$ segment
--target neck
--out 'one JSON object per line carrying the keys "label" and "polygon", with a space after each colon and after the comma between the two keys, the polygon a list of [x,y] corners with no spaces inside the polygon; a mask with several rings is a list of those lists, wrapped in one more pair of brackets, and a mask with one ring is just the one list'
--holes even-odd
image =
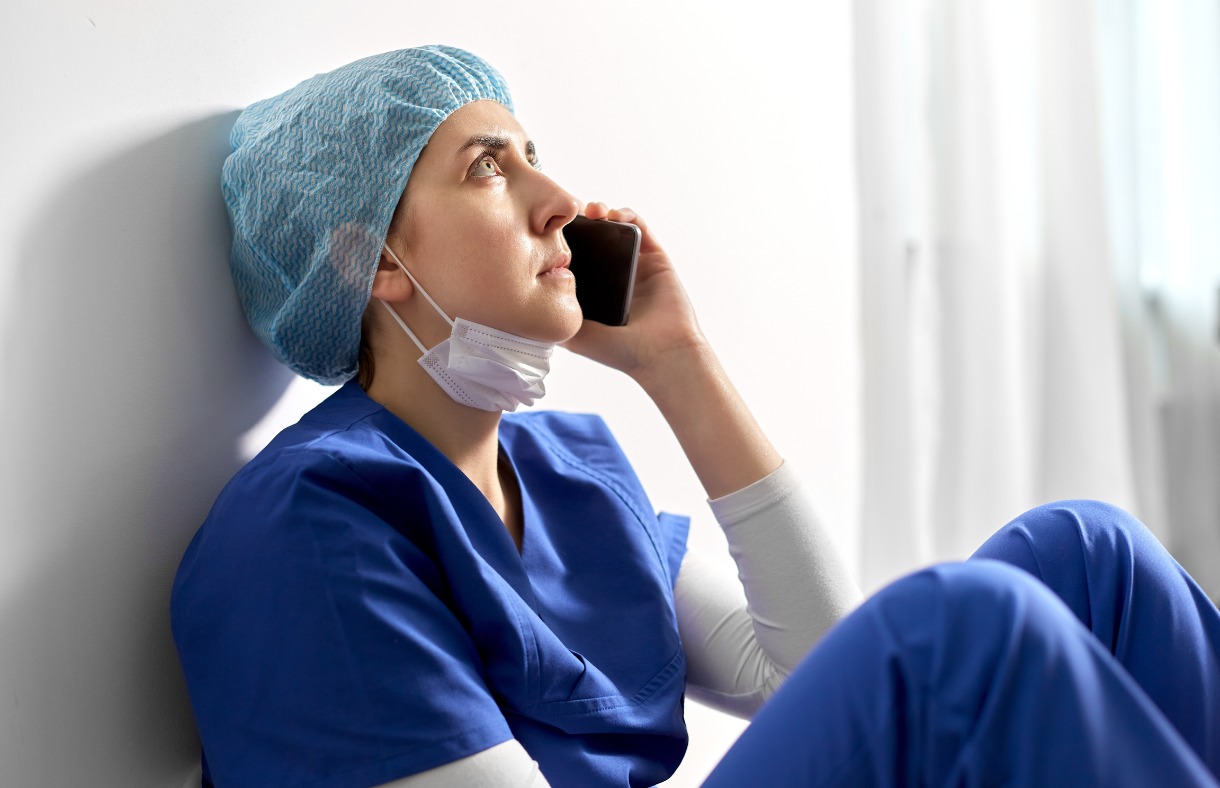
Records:
{"label": "neck", "polygon": [[491,485],[497,486],[498,430],[501,414],[465,406],[454,401],[411,359],[409,364],[388,364],[379,359],[376,364],[374,381],[367,392],[370,398],[381,404],[412,427],[467,475],[486,495]]}
{"label": "neck", "polygon": [[436,384],[416,362],[421,353],[403,334],[401,342],[396,337],[383,345],[384,352],[375,352],[374,380],[367,392],[368,396],[408,424],[459,468],[484,495],[505,524],[519,549],[521,545],[519,491],[509,469],[500,465],[498,435],[501,413],[472,408],[456,402]]}

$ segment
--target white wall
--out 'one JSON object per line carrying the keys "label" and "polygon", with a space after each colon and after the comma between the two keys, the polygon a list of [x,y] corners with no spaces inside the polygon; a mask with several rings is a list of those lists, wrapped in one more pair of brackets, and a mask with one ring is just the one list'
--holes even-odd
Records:
{"label": "white wall", "polygon": [[[198,747],[166,619],[169,587],[180,554],[220,488],[252,450],[321,393],[278,368],[246,328],[226,273],[228,229],[217,181],[236,108],[363,55],[423,43],[450,43],[477,51],[504,71],[548,172],[580,197],[631,205],[647,217],[671,252],[730,373],[785,456],[799,465],[847,551],[854,556],[858,452],[854,183],[851,132],[850,11],[847,1],[663,4],[328,2],[273,0],[179,4],[110,0],[10,0],[0,32],[0,157],[0,435],[0,784],[35,788],[79,785],[178,788],[194,769]],[[699,487],[664,423],[643,395],[621,377],[565,353],[556,364],[548,407],[602,412],[619,436],[658,507],[701,517],[693,545],[716,547]],[[674,785],[692,785],[741,726],[691,708],[692,753]]]}

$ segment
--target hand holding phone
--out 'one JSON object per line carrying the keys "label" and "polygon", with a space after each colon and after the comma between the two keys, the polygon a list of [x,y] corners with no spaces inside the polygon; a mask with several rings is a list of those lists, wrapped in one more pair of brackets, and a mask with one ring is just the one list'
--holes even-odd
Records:
{"label": "hand holding phone", "polygon": [[[658,381],[672,381],[675,358],[691,355],[702,356],[707,344],[692,307],[671,260],[641,217],[629,208],[610,209],[603,202],[589,202],[585,209],[586,218],[609,219],[589,223],[601,227],[618,223],[628,223],[640,232],[637,267],[633,286],[622,289],[626,306],[630,313],[630,324],[616,327],[591,319],[584,320],[580,330],[563,345],[574,352],[610,367],[630,374],[644,385],[644,377],[649,378],[649,385]],[[578,297],[584,284],[575,274]],[[661,358],[667,359],[658,369],[656,362]],[[683,351],[675,356],[672,351]]]}
{"label": "hand holding phone", "polygon": [[578,216],[562,230],[572,254],[570,270],[575,278],[577,299],[581,307],[584,318],[612,326],[624,326],[628,323],[642,234],[639,228],[634,224],[605,220],[592,220],[582,216]]}

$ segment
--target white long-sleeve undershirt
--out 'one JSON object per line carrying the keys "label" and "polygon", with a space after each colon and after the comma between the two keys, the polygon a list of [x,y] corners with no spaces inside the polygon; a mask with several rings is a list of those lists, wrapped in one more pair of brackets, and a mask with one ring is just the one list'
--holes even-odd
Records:
{"label": "white long-sleeve undershirt", "polygon": [[[681,566],[674,591],[679,631],[687,659],[687,695],[705,704],[748,719],[782,683],[828,629],[861,602],[862,594],[793,470],[786,463],[768,476],[745,488],[708,503],[723,530],[738,571],[738,579],[696,554],[688,553]],[[463,788],[489,786],[520,788],[550,788],[534,761],[517,741],[511,740],[466,758],[386,785],[381,788]]]}

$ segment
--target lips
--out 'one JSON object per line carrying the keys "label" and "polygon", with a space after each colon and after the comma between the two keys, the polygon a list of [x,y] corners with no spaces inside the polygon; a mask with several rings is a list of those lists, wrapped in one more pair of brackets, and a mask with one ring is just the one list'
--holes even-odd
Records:
{"label": "lips", "polygon": [[571,260],[571,256],[570,252],[566,252],[551,260],[537,276],[558,275],[571,275],[568,270]]}

